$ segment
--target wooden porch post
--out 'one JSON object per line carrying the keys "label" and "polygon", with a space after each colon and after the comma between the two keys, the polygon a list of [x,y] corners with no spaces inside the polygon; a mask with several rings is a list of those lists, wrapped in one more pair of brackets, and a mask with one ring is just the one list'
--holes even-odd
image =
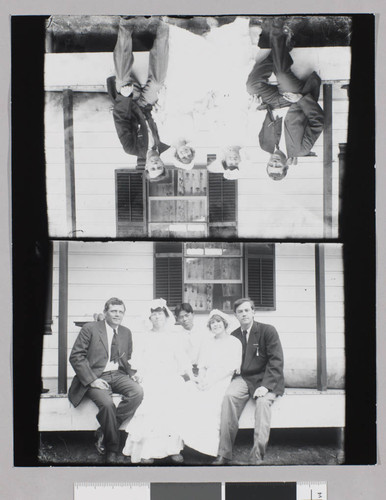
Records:
{"label": "wooden porch post", "polygon": [[48,274],[47,286],[46,301],[46,312],[45,321],[44,334],[48,335],[52,334],[52,290],[53,268],[53,243],[49,241],[48,246],[48,267],[49,265]]}
{"label": "wooden porch post", "polygon": [[325,121],[323,136],[323,204],[324,226],[324,237],[332,237],[332,148],[333,144],[332,133],[332,84],[325,83],[323,86],[323,102]]}
{"label": "wooden porch post", "polygon": [[58,393],[63,394],[67,393],[67,346],[68,324],[68,242],[59,242],[59,305],[58,344]]}
{"label": "wooden porch post", "polygon": [[347,144],[345,143],[339,143],[339,152],[338,156],[339,162],[339,214],[341,217],[342,209],[342,198],[344,182],[345,171],[346,163],[346,156]]}
{"label": "wooden porch post", "polygon": [[325,296],[325,259],[324,244],[315,244],[315,277],[316,299],[316,324],[317,346],[317,389],[323,391],[327,389],[327,367],[326,344],[326,319]]}
{"label": "wooden porch post", "polygon": [[65,89],[63,92],[63,103],[64,125],[64,138],[65,160],[65,174],[66,196],[67,227],[69,237],[76,235],[76,216],[75,193],[74,151],[73,115],[73,92],[69,89]]}

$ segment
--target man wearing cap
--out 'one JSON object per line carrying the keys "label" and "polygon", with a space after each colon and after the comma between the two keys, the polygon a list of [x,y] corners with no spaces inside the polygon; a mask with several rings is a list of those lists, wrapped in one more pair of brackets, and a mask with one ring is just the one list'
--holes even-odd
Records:
{"label": "man wearing cap", "polygon": [[[132,33],[139,18],[133,18],[129,19],[121,18],[119,26],[118,37],[114,52],[114,61],[116,76],[107,78],[107,90],[114,104],[113,116],[117,134],[125,152],[138,157],[138,165],[144,164],[150,180],[164,174],[165,169],[159,155],[170,147],[161,142],[156,124],[152,116],[152,109],[158,98],[158,93],[161,89],[166,76],[169,49],[168,40],[169,27],[163,20],[159,21],[154,42],[149,54],[149,69],[147,82],[143,87],[136,81],[132,68],[134,60],[132,48]],[[141,20],[149,23],[153,20]],[[157,156],[157,168],[153,168],[156,162]]]}
{"label": "man wearing cap", "polygon": [[258,465],[262,463],[269,438],[270,431],[271,407],[275,400],[284,393],[283,358],[283,351],[277,331],[273,326],[254,321],[254,302],[248,298],[241,298],[235,302],[233,308],[236,316],[240,323],[240,327],[231,333],[242,342],[242,361],[240,373],[234,377],[224,397],[221,412],[220,441],[217,458],[212,464],[217,465],[226,465],[232,458],[232,450],[238,429],[238,420],[244,408],[250,397],[256,400],[255,413],[254,443],[250,454],[249,463],[253,465]]}
{"label": "man wearing cap", "polygon": [[[107,301],[104,308],[104,320],[88,323],[83,326],[73,346],[69,360],[76,374],[70,387],[68,396],[71,403],[77,407],[85,396],[90,399],[97,405],[99,410],[97,417],[100,427],[96,433],[96,446],[99,454],[106,454],[106,463],[115,463],[119,449],[119,428],[121,424],[131,418],[142,401],[143,395],[142,387],[131,378],[132,370],[129,362],[132,352],[132,336],[129,329],[121,325],[122,320],[125,313],[125,304],[119,299],[114,297]],[[112,397],[113,392],[122,395],[122,400],[116,408]]]}

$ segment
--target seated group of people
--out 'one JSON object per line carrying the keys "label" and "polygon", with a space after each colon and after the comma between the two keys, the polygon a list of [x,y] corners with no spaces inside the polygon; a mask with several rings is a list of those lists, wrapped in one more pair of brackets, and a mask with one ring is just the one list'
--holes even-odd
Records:
{"label": "seated group of people", "polygon": [[[243,159],[242,149],[247,136],[247,114],[253,104],[256,110],[266,110],[266,116],[259,135],[260,148],[270,154],[266,172],[274,181],[286,177],[289,165],[297,164],[297,158],[309,155],[315,142],[323,130],[324,114],[318,103],[320,79],[314,71],[306,81],[299,80],[291,70],[293,61],[290,55],[291,46],[288,42],[291,31],[285,26],[283,18],[275,18],[269,22],[270,50],[265,58],[255,58],[261,27],[252,25],[247,17],[237,17],[233,23],[219,27],[214,26],[205,36],[197,35],[175,25],[168,18],[144,20],[147,24],[156,23],[156,36],[149,54],[149,69],[146,85],[140,85],[133,71],[132,35],[139,18],[120,18],[117,43],[114,52],[114,59],[116,76],[108,78],[107,89],[114,103],[113,116],[118,136],[126,153],[138,156],[138,165],[144,165],[149,181],[160,181],[166,174],[166,164],[187,170],[193,168],[195,161],[194,137],[195,133],[194,117],[201,114],[202,120],[212,124],[210,132],[219,146],[216,161],[208,166],[209,171],[223,173],[227,179],[237,179]],[[276,76],[277,84],[268,83],[272,73]]]}
{"label": "seated group of people", "polygon": [[[231,317],[216,308],[210,312],[206,332],[194,325],[194,312],[190,304],[184,303],[175,308],[175,317],[163,299],[154,299],[150,305],[148,331],[139,336],[134,347],[131,330],[121,325],[126,309],[124,303],[119,298],[111,298],[106,303],[102,320],[85,324],[78,335],[70,355],[70,362],[76,374],[69,390],[69,400],[76,407],[84,397],[91,399],[98,407],[97,419],[100,425],[96,433],[96,446],[99,453],[105,455],[107,463],[115,463],[120,452],[130,457],[132,463],[152,464],[154,460],[169,457],[176,464],[184,462],[181,452],[185,446],[216,458],[212,464],[223,465],[231,462],[233,446],[238,429],[238,419],[250,397],[256,399],[254,441],[249,463],[257,465],[262,463],[269,438],[271,405],[284,392],[283,353],[279,337],[275,327],[254,321],[254,303],[248,298],[241,298],[234,303],[234,313],[241,326],[229,334],[227,331]],[[122,450],[119,428],[123,424],[128,434]],[[121,395],[121,401],[116,408],[112,396],[113,392]],[[175,331],[175,320],[183,328]]]}

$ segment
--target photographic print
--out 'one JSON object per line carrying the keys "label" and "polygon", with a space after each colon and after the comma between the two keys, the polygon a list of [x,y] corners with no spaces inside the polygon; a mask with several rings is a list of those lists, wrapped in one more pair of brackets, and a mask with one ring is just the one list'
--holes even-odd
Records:
{"label": "photographic print", "polygon": [[[371,108],[371,42],[372,16],[340,15],[251,15],[229,16],[52,16],[39,19],[42,36],[34,49],[38,93],[27,100],[20,85],[23,73],[19,32],[36,22],[26,16],[13,20],[13,156],[14,304],[24,304],[22,312],[14,310],[14,466],[78,466],[143,467],[202,468],[237,466],[253,471],[255,466],[369,464],[375,462],[373,343],[373,163]],[[367,373],[358,371],[357,353],[363,358]],[[26,390],[22,371],[31,377],[31,391]],[[357,387],[361,387],[367,404],[357,401]],[[23,116],[34,124],[25,135]],[[25,102],[37,112],[24,114]],[[27,401],[31,418],[24,419]]]}
{"label": "photographic print", "polygon": [[39,418],[40,444],[39,460],[41,464],[118,465],[336,465],[344,461],[343,441],[345,422],[345,364],[344,293],[342,246],[338,244],[296,244],[205,242],[160,242],[113,242],[107,243],[55,242],[53,246],[52,297],[47,319],[50,330],[44,337],[42,365],[42,387]]}
{"label": "photographic print", "polygon": [[201,239],[238,237],[243,238],[335,238],[339,236],[339,217],[348,123],[352,20],[350,16],[173,16],[54,16],[47,19],[44,79],[46,184],[49,236],[56,238],[129,238]]}

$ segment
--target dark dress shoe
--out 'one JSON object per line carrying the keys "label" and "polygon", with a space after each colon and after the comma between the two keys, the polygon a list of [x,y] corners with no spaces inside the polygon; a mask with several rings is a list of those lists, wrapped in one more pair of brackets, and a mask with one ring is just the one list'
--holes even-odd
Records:
{"label": "dark dress shoe", "polygon": [[117,453],[113,451],[107,451],[106,456],[106,463],[109,464],[116,464],[118,461]]}
{"label": "dark dress shoe", "polygon": [[99,455],[103,455],[107,452],[106,451],[103,441],[104,439],[104,435],[102,430],[100,426],[95,432],[96,441],[95,442],[95,446]]}
{"label": "dark dress shoe", "polygon": [[225,465],[229,464],[230,460],[220,455],[212,462],[212,465],[219,465],[217,466]]}
{"label": "dark dress shoe", "polygon": [[173,462],[177,464],[180,464],[184,462],[184,459],[182,455],[180,454],[174,454],[176,455],[171,455],[171,457],[170,457]]}

